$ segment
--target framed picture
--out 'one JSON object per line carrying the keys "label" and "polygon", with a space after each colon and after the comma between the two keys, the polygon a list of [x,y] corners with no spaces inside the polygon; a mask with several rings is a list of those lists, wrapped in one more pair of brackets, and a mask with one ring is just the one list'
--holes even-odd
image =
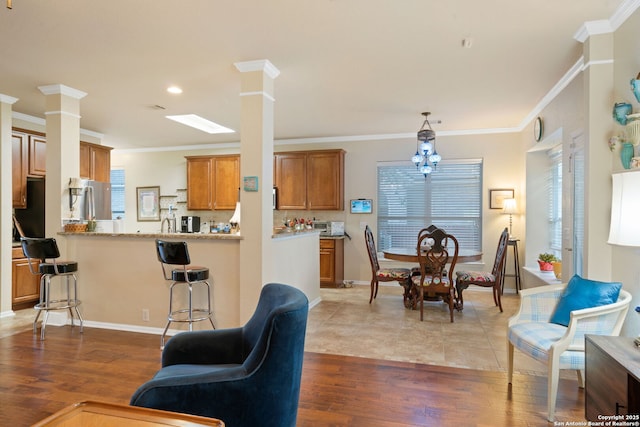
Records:
{"label": "framed picture", "polygon": [[490,195],[490,209],[504,209],[504,200],[507,199],[514,198],[514,189],[489,189]]}
{"label": "framed picture", "polygon": [[244,178],[243,176],[244,191],[249,191],[254,192],[258,191],[258,177],[256,176],[245,176]]}
{"label": "framed picture", "polygon": [[160,205],[159,201],[160,197],[160,186],[153,186],[151,187],[136,187],[137,201],[137,221],[160,221]]}

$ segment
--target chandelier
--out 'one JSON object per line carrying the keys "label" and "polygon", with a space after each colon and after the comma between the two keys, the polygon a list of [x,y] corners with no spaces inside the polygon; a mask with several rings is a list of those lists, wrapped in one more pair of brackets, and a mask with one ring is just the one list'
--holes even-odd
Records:
{"label": "chandelier", "polygon": [[431,173],[436,170],[437,164],[442,160],[441,156],[437,153],[435,146],[435,141],[436,135],[429,122],[428,117],[431,113],[429,112],[423,112],[422,114],[425,118],[423,123],[417,134],[417,147],[415,155],[411,158],[416,167],[424,176],[426,178]]}

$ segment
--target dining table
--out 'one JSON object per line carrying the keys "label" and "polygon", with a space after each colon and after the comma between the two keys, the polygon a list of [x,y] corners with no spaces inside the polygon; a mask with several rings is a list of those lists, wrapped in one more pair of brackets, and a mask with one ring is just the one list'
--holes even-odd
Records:
{"label": "dining table", "polygon": [[[383,250],[384,258],[387,259],[406,262],[418,262],[418,257],[415,246],[413,247],[393,247]],[[480,261],[482,258],[482,252],[480,251],[469,249],[459,249],[457,263],[462,263]]]}
{"label": "dining table", "polygon": [[[390,260],[418,263],[418,257],[416,247],[391,247],[383,250],[384,258]],[[416,288],[412,281],[409,281],[404,287],[404,304],[406,308],[416,309],[417,304],[417,297],[418,293]],[[482,258],[482,252],[480,251],[469,249],[459,249],[457,263],[462,263],[480,261]],[[435,300],[440,297],[431,296],[424,299]],[[455,303],[457,307],[457,301]]]}

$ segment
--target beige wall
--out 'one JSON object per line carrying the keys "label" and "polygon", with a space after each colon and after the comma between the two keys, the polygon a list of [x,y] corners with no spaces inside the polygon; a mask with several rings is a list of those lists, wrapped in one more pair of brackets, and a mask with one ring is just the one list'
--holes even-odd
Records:
{"label": "beige wall", "polygon": [[[488,194],[490,188],[514,188],[516,197],[519,201],[524,200],[524,157],[520,133],[510,134],[476,135],[472,136],[444,136],[438,138],[438,150],[444,159],[482,158],[484,162],[483,183],[483,203],[484,207],[483,244],[484,261],[488,266],[492,264],[499,234],[504,227],[508,226],[508,218],[499,211],[489,209]],[[186,168],[185,155],[223,153],[210,149],[197,151],[136,153],[112,151],[112,167],[123,167],[126,172],[127,232],[156,232],[160,223],[136,223],[135,218],[135,186],[160,185],[162,193],[186,186]],[[274,151],[285,151],[341,148],[345,150],[345,201],[355,198],[373,198],[375,203],[377,189],[376,166],[378,162],[391,161],[408,161],[415,149],[415,139],[348,142],[325,144],[277,145]],[[351,214],[347,211],[274,211],[274,222],[279,222],[284,216],[313,217],[324,220],[331,219],[345,221],[345,228],[353,240],[345,240],[345,279],[367,284],[370,280],[370,268],[365,246],[363,230],[364,224],[368,224],[376,231],[376,209],[374,203],[374,213],[370,215]],[[515,215],[513,221],[513,233],[522,239],[521,247],[524,247],[524,215]],[[226,222],[233,212],[194,212],[205,218],[210,216]],[[505,286],[509,288],[514,286],[509,279]],[[233,148],[226,148],[224,152],[233,152]],[[310,257],[317,256],[309,253]]]}

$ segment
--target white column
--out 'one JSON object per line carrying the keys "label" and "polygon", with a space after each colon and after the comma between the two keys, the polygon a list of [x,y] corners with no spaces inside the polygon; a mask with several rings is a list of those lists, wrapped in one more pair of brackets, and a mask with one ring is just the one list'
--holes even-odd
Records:
{"label": "white column", "polygon": [[46,97],[45,105],[47,146],[46,155],[46,186],[45,207],[46,211],[45,228],[45,235],[52,237],[61,230],[62,218],[70,217],[68,184],[71,177],[79,177],[80,137],[80,101],[87,93],[59,84],[37,87]]}
{"label": "white column", "polygon": [[12,305],[12,260],[11,253],[12,231],[12,120],[12,106],[18,99],[0,93],[0,317],[13,316]]}
{"label": "white column", "polygon": [[274,94],[274,80],[279,74],[279,70],[267,60],[257,60],[234,64],[241,73],[241,152],[241,182],[244,177],[258,177],[258,192],[241,190],[241,232],[243,239],[240,243],[240,288],[239,301],[240,323],[244,324],[253,314],[261,289],[270,270],[272,251],[273,212],[271,206],[273,182]]}

